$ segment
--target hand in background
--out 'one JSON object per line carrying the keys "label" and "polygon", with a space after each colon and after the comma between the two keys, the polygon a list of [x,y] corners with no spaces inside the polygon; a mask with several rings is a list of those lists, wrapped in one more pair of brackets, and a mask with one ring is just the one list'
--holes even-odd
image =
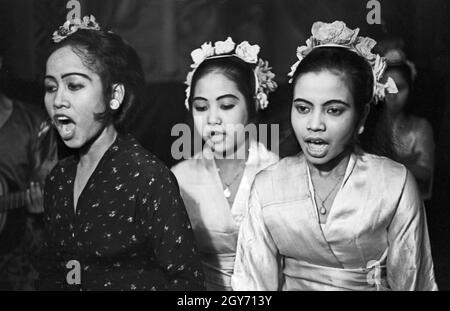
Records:
{"label": "hand in background", "polygon": [[44,212],[43,203],[43,191],[41,186],[39,182],[30,182],[30,187],[27,191],[26,197],[27,209],[29,213],[34,214],[40,214]]}

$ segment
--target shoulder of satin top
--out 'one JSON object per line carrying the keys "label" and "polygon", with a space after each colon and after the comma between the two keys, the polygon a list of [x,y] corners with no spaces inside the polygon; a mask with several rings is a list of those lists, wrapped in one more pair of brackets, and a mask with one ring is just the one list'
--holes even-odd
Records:
{"label": "shoulder of satin top", "polygon": [[261,203],[267,204],[289,200],[293,197],[303,197],[303,191],[298,192],[299,189],[307,188],[301,185],[306,185],[306,176],[305,161],[303,157],[296,156],[281,159],[281,160],[269,166],[257,174],[252,189],[258,193],[262,201]]}

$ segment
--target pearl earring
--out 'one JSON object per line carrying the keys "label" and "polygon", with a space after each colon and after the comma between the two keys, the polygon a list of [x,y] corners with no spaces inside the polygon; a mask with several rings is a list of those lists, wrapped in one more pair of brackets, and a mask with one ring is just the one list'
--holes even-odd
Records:
{"label": "pearl earring", "polygon": [[363,133],[365,129],[365,127],[363,126],[361,126],[358,131],[359,136],[360,135],[363,134]]}
{"label": "pearl earring", "polygon": [[120,104],[119,100],[115,99],[112,99],[110,102],[110,107],[112,110],[116,110],[119,109],[120,105]]}

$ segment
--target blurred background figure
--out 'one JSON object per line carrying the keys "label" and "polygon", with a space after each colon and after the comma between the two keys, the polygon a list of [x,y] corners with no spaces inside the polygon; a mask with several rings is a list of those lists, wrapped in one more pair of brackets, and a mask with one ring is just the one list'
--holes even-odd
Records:
{"label": "blurred background figure", "polygon": [[387,61],[387,68],[385,74],[385,78],[390,77],[395,81],[399,91],[397,94],[389,94],[386,98],[386,107],[385,111],[387,120],[391,123],[392,129],[392,135],[396,160],[405,165],[413,174],[418,182],[421,194],[424,200],[428,200],[431,198],[433,177],[435,145],[433,131],[431,124],[424,118],[413,114],[414,102],[414,83],[417,76],[417,71],[415,66],[412,62],[408,60],[402,49],[391,44],[383,53]]}
{"label": "blurred background figure", "polygon": [[42,245],[42,221],[40,215],[43,211],[43,205],[42,186],[46,176],[53,166],[57,156],[57,149],[53,134],[48,123],[44,119],[44,112],[31,104],[27,104],[7,96],[4,81],[8,80],[7,73],[3,65],[3,55],[4,49],[0,46],[0,119],[0,290],[33,290],[37,274],[32,264],[33,257]]}

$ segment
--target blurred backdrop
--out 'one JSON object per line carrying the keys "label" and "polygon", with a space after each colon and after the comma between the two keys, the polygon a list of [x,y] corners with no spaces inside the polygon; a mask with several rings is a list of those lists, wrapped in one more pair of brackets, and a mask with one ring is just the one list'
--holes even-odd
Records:
{"label": "blurred backdrop", "polygon": [[[289,134],[289,124],[288,120],[290,104],[286,75],[295,59],[296,46],[304,43],[309,36],[312,23],[318,20],[325,21],[344,20],[350,28],[360,27],[362,34],[381,40],[390,37],[400,37],[404,43],[404,48],[409,58],[416,64],[419,74],[415,91],[415,113],[425,117],[432,122],[436,144],[436,168],[433,199],[427,206],[433,250],[439,286],[443,289],[450,289],[450,248],[446,245],[450,230],[450,36],[450,3],[446,0],[381,0],[381,25],[369,25],[366,20],[368,9],[364,0],[141,0],[81,0],[81,16],[93,14],[101,25],[123,36],[138,52],[143,62],[148,84],[147,103],[135,126],[133,131],[142,144],[169,165],[175,163],[170,154],[170,146],[174,139],[169,133],[173,125],[186,120],[186,112],[184,108],[184,80],[191,63],[190,52],[206,41],[222,40],[231,35],[236,42],[244,40],[259,44],[262,49],[261,56],[270,61],[280,86],[279,90],[272,95],[270,108],[265,113],[266,120],[282,124],[282,153],[289,154],[295,152],[297,147]],[[7,74],[1,78],[9,95],[43,107],[42,79],[51,35],[56,28],[64,23],[68,11],[66,7],[67,0],[0,0],[0,42]]]}

